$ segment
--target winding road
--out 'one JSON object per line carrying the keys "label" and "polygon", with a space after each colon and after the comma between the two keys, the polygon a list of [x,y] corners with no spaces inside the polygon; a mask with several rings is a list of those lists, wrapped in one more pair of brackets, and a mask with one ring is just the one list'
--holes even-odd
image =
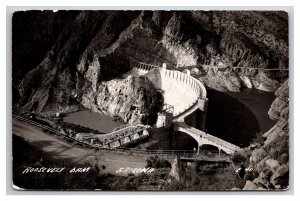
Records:
{"label": "winding road", "polygon": [[[26,141],[32,146],[38,150],[47,153],[51,155],[53,160],[61,162],[67,166],[69,165],[80,164],[92,163],[96,161],[101,165],[105,165],[105,170],[103,170],[103,173],[108,173],[115,174],[118,169],[122,167],[144,168],[146,164],[146,160],[145,156],[134,156],[117,154],[114,152],[105,152],[97,150],[73,146],[62,140],[57,136],[53,136],[46,132],[41,128],[13,118],[12,121],[12,130],[13,134],[22,138]],[[23,153],[30,155],[33,153]]]}

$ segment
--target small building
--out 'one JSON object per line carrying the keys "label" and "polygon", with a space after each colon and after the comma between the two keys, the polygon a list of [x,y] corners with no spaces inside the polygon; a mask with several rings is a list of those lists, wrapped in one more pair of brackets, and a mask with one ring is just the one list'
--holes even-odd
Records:
{"label": "small building", "polygon": [[156,127],[161,127],[170,128],[172,124],[172,120],[173,114],[165,111],[166,112],[158,113],[157,123],[156,121]]}

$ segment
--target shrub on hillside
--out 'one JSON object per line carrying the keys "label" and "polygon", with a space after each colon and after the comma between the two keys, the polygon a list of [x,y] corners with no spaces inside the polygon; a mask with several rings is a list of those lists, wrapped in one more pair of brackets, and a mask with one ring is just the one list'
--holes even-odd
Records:
{"label": "shrub on hillside", "polygon": [[171,163],[168,161],[164,159],[159,158],[157,155],[153,157],[154,156],[152,156],[146,160],[146,164],[147,163],[145,167],[148,168],[148,167],[157,168],[171,168]]}
{"label": "shrub on hillside", "polygon": [[231,157],[232,161],[236,164],[242,164],[246,163],[247,159],[248,160],[246,156],[245,156],[239,152],[235,152],[233,156]]}

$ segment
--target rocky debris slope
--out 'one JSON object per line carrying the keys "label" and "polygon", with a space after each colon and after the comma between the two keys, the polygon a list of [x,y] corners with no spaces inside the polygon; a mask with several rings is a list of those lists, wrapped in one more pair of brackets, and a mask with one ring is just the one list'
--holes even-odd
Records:
{"label": "rocky debris slope", "polygon": [[289,185],[289,117],[289,91],[288,80],[283,83],[283,84],[276,92],[276,98],[273,103],[268,113],[270,117],[278,122],[267,132],[263,136],[265,139],[262,145],[254,149],[250,157],[250,164],[257,173],[256,178],[247,181],[244,190],[253,190],[276,189],[287,189]]}
{"label": "rocky debris slope", "polygon": [[[22,77],[21,81],[12,80],[18,90],[19,95],[14,95],[14,111],[25,112],[36,111],[43,115],[52,115],[59,111],[66,112],[73,110],[81,106],[98,109],[107,114],[120,116],[124,121],[132,122],[137,120],[133,110],[123,113],[124,108],[123,104],[114,107],[123,109],[113,109],[109,107],[101,106],[99,100],[105,100],[105,90],[102,90],[104,82],[119,78],[129,70],[128,56],[144,62],[161,65],[163,61],[169,63],[169,67],[177,68],[202,64],[238,66],[243,66],[263,68],[288,68],[288,30],[286,13],[274,12],[215,12],[197,11],[193,12],[165,11],[79,11],[77,15],[72,22],[66,24],[40,64],[34,67]],[[275,75],[271,73],[266,74],[258,71],[249,72],[243,69],[236,72],[219,72],[207,71],[201,80],[208,86],[223,90],[237,91],[244,86],[268,90],[272,91],[282,79],[287,78],[286,74]],[[147,90],[151,91],[148,81],[144,80]],[[141,100],[148,100],[146,92]],[[146,108],[153,108],[151,100]],[[17,47],[13,51],[20,50],[25,47]],[[39,36],[39,32],[31,34]],[[151,113],[158,112],[151,109]],[[45,23],[51,19],[46,18]],[[114,95],[122,97],[119,93]],[[116,84],[117,90],[120,85]],[[26,11],[23,18],[26,18]]]}

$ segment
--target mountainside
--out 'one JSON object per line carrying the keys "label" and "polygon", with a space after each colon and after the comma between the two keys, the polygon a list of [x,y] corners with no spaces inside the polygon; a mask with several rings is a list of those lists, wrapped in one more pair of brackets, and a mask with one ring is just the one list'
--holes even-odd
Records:
{"label": "mountainside", "polygon": [[289,85],[287,79],[276,92],[276,98],[270,108],[268,113],[270,118],[277,121],[275,125],[270,130],[263,134],[261,139],[241,151],[241,152],[249,161],[249,166],[253,168],[253,172],[244,177],[247,181],[243,189],[244,190],[252,190],[275,189],[281,190],[289,188],[289,141],[290,143],[289,134]]}
{"label": "mountainside", "polygon": [[[153,86],[144,78],[136,78],[132,77],[122,80],[121,76],[129,70],[128,56],[144,62],[161,65],[164,61],[168,63],[170,68],[177,68],[201,64],[254,67],[264,69],[271,68],[288,69],[288,30],[286,13],[280,12],[252,12],[194,11],[190,12],[166,11],[72,11],[72,17],[69,13],[59,14],[61,19],[65,19],[62,28],[57,35],[53,35],[56,41],[47,43],[43,50],[44,58],[39,64],[24,62],[26,69],[20,70],[15,68],[23,65],[18,57],[13,57],[13,70],[19,72],[17,77],[13,77],[14,93],[13,103],[15,112],[25,112],[34,111],[42,115],[53,115],[57,112],[67,112],[82,106],[111,115],[115,115],[130,123],[144,121],[148,122],[158,111],[161,106],[160,94],[154,91]],[[208,73],[201,78],[206,85],[221,90],[229,90],[236,91],[250,83],[256,88],[264,89],[272,91],[287,77],[286,73],[264,73],[257,70],[248,70],[242,69],[235,72],[228,72],[234,76],[223,76],[219,74]],[[20,31],[29,32],[33,35],[32,39],[26,37],[26,40],[44,40],[40,31],[31,32],[17,23],[13,26],[14,32]],[[132,95],[139,100],[141,107],[137,110],[132,109],[128,106],[136,104],[135,100],[125,100]],[[25,20],[33,11],[14,13],[13,23],[20,14]],[[54,21],[49,17],[42,19],[32,19],[37,21],[41,20],[46,24]],[[13,52],[20,51],[26,47],[13,45]],[[12,37],[15,42],[21,40],[20,36],[16,35]],[[137,112],[146,115],[136,115]],[[114,89],[119,92],[111,93]],[[33,51],[39,51],[33,47]],[[53,14],[56,20],[57,15]],[[121,80],[113,81],[117,78]],[[41,53],[37,53],[41,57]]]}

